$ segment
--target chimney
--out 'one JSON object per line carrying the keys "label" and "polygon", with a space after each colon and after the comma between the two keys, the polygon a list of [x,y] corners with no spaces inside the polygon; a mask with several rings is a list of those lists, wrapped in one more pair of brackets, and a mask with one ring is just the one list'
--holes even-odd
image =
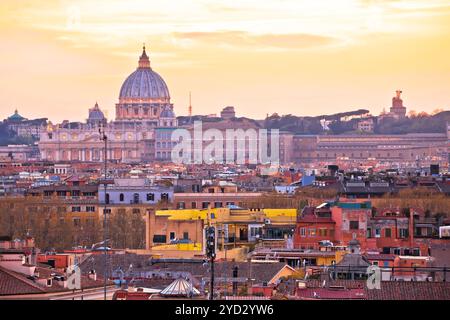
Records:
{"label": "chimney", "polygon": [[35,247],[32,247],[31,253],[30,255],[30,259],[29,263],[32,265],[36,265],[37,263],[37,255]]}

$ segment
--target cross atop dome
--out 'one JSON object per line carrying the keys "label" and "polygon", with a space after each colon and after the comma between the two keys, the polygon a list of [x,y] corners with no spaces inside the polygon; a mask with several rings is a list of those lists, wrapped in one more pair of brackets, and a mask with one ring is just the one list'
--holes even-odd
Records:
{"label": "cross atop dome", "polygon": [[145,43],[143,43],[143,51],[139,59],[138,69],[139,68],[151,69],[150,68],[150,61],[148,55],[146,54],[146,50]]}

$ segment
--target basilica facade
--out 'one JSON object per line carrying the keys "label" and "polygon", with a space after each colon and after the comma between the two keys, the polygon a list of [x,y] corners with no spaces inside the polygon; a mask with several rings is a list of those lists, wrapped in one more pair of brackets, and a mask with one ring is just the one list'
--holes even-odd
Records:
{"label": "basilica facade", "polygon": [[[171,131],[177,127],[177,121],[170,98],[168,87],[162,77],[152,69],[149,58],[144,47],[138,63],[137,69],[127,77],[121,87],[118,102],[115,109],[116,113],[115,120],[108,122],[97,103],[90,109],[88,118],[85,123],[77,122],[66,122],[56,125],[49,124],[46,130],[40,133],[39,150],[43,160],[59,162],[70,161],[95,162],[104,161],[105,157],[111,161],[130,163],[158,160],[170,160],[170,151],[173,146],[171,140]],[[104,143],[101,139],[100,131],[104,131],[108,141],[106,155],[104,148]]]}

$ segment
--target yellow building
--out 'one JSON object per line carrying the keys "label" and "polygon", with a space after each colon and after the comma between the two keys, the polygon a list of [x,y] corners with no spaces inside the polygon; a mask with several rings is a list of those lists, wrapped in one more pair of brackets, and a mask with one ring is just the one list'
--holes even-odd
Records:
{"label": "yellow building", "polygon": [[295,227],[297,209],[246,209],[214,208],[212,209],[157,210],[153,212],[148,212],[146,218],[146,231],[147,249],[158,250],[166,248],[184,250],[192,250],[201,251],[203,242],[203,230],[206,225],[215,226],[217,231],[217,242],[218,250],[235,248],[246,245],[250,246],[260,242],[284,243]]}

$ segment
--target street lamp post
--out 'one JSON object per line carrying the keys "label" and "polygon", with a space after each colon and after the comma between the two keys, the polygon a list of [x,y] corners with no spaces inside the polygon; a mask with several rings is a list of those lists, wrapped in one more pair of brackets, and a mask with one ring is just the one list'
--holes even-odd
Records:
{"label": "street lamp post", "polygon": [[212,300],[214,299],[214,262],[216,255],[215,249],[216,243],[216,231],[215,227],[211,226],[208,226],[205,233],[206,237],[206,255],[210,260],[210,270],[211,274],[210,283],[210,292],[209,299]]}
{"label": "street lamp post", "polygon": [[107,230],[107,195],[106,197],[107,191],[107,180],[106,182],[107,176],[107,138],[104,125],[100,123],[99,132],[100,136],[100,140],[104,141],[104,153],[103,151],[104,164],[104,211],[103,209],[104,221],[103,227],[104,233],[104,260],[105,258],[104,265],[104,300],[106,300],[107,291],[106,286],[107,288],[107,251],[106,240],[108,235]]}

